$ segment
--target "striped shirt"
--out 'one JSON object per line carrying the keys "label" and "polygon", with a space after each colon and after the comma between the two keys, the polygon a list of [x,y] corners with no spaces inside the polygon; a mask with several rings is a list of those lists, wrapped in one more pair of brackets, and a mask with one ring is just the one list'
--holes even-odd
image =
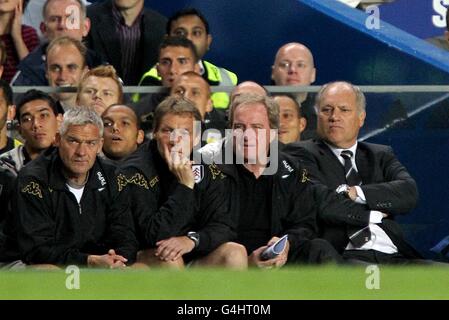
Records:
{"label": "striped shirt", "polygon": [[[8,82],[12,79],[15,74],[17,70],[17,66],[20,62],[11,34],[0,35],[1,39],[5,45],[7,55],[2,77],[1,78]],[[22,37],[25,44],[29,51],[30,52],[34,50],[39,44],[39,39],[37,33],[35,29],[31,27],[26,25],[22,25]]]}
{"label": "striped shirt", "polygon": [[134,21],[131,26],[126,25],[125,21],[117,7],[113,4],[112,13],[113,19],[115,23],[115,28],[119,36],[121,51],[121,65],[122,73],[121,77],[125,84],[133,84],[139,79],[133,79],[136,69],[139,68],[139,60],[137,57],[140,47],[141,29],[141,22],[143,13],[143,9]]}

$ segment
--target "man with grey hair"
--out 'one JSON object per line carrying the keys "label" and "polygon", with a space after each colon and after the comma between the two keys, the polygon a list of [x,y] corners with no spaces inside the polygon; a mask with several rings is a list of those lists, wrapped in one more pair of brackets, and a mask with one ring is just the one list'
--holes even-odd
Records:
{"label": "man with grey hair", "polygon": [[[237,231],[237,241],[247,249],[249,265],[266,268],[281,267],[287,263],[308,263],[339,262],[339,256],[329,243],[316,237],[316,207],[313,192],[309,185],[306,172],[300,168],[295,166],[288,156],[277,148],[277,137],[276,130],[279,126],[279,107],[275,101],[264,95],[242,94],[233,100],[230,110],[230,122],[233,133],[233,143],[225,145],[225,153],[232,151],[233,157],[217,157],[226,159],[224,164],[219,165],[220,170],[230,178],[228,193],[231,199],[230,209]],[[266,260],[261,253],[284,235],[288,236],[287,244],[279,255]],[[230,158],[232,163],[226,162]]]}
{"label": "man with grey hair", "polygon": [[364,95],[359,88],[347,82],[333,82],[323,86],[315,98],[318,111],[318,119],[317,128],[319,139],[300,142],[287,147],[286,151],[297,157],[307,170],[312,181],[317,184],[340,193],[341,197],[335,200],[342,210],[336,210],[332,212],[322,212],[319,217],[321,228],[320,233],[322,237],[330,241],[345,259],[376,263],[406,263],[421,256],[405,241],[398,224],[394,220],[395,216],[406,213],[415,207],[418,199],[418,190],[415,182],[406,169],[396,158],[391,147],[357,141],[359,130],[363,126],[366,115]]}
{"label": "man with grey hair", "polygon": [[[11,85],[16,86],[47,86],[45,55],[48,44],[55,39],[62,36],[67,36],[79,41],[88,35],[91,26],[89,18],[86,17],[86,7],[82,0],[47,0],[44,5],[43,10],[43,20],[40,27],[46,41],[29,54],[26,58],[22,60],[18,66],[18,71],[11,81]],[[92,50],[86,51],[86,63],[89,68],[97,67],[105,62],[99,54]]]}
{"label": "man with grey hair", "polygon": [[135,237],[131,215],[128,202],[119,186],[114,166],[106,163],[97,157],[102,147],[103,124],[101,119],[93,110],[86,108],[74,108],[67,111],[56,138],[57,148],[47,151],[19,173],[17,187],[17,198],[13,205],[13,210],[17,215],[17,242],[25,264],[64,265],[74,264],[91,267],[122,268],[132,263],[135,259],[137,248],[137,241]]}

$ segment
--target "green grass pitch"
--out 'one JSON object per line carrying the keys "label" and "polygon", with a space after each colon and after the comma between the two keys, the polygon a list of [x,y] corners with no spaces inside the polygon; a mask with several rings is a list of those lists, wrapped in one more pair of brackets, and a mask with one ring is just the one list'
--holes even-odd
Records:
{"label": "green grass pitch", "polygon": [[210,300],[243,299],[265,300],[334,299],[449,299],[449,268],[433,267],[380,267],[377,271],[368,270],[364,267],[306,267],[286,268],[278,270],[252,270],[241,272],[225,270],[199,269],[191,269],[184,271],[176,271],[153,269],[144,271],[136,270],[103,270],[81,269],[79,276],[79,289],[68,289],[66,285],[72,286],[75,282],[73,273],[66,274],[65,270],[55,271],[40,271],[32,270],[0,272],[0,299],[154,299],[161,300],[206,299]]}

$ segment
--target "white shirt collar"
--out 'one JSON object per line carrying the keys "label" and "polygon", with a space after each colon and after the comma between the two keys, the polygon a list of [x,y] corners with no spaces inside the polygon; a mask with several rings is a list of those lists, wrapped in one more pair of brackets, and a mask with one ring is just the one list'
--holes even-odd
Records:
{"label": "white shirt collar", "polygon": [[358,142],[356,141],[354,145],[349,148],[337,148],[331,145],[326,142],[325,143],[331,150],[343,165],[344,163],[344,159],[345,158],[341,157],[341,152],[344,150],[349,150],[353,153],[352,162],[355,163],[355,159]]}

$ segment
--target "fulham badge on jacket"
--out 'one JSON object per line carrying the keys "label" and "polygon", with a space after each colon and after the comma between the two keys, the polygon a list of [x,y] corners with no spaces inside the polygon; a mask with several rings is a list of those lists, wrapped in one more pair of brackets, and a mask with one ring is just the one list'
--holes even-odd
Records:
{"label": "fulham badge on jacket", "polygon": [[194,176],[194,180],[196,184],[197,183],[201,182],[204,176],[204,166],[202,165],[192,165],[192,171]]}

